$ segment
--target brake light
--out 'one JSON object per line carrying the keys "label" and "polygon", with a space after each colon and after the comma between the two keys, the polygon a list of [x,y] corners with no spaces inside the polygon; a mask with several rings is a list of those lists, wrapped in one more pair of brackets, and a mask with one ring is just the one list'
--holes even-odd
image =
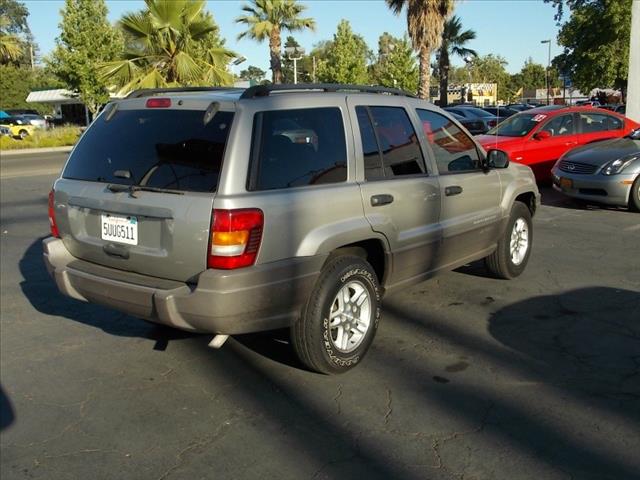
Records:
{"label": "brake light", "polygon": [[223,269],[234,269],[254,265],[261,242],[264,222],[263,212],[258,209],[246,209],[224,210],[214,209],[212,216],[209,249],[207,261],[208,268]]}
{"label": "brake light", "polygon": [[149,108],[167,108],[171,106],[171,99],[169,98],[149,98],[146,103],[146,107]]}
{"label": "brake light", "polygon": [[50,232],[52,236],[58,238],[60,237],[58,229],[55,218],[55,191],[52,189],[49,194],[48,201],[48,214],[50,226]]}

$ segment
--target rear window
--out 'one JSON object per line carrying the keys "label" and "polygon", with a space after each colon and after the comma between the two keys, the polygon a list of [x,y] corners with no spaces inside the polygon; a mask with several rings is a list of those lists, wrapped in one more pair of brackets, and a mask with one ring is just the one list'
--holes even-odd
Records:
{"label": "rear window", "polygon": [[[190,110],[159,110],[148,109],[144,110],[118,110],[108,122],[103,115],[97,119],[78,144],[70,158],[63,174],[64,178],[80,180],[143,186],[184,191],[211,192],[216,191],[225,147],[233,116],[232,112],[218,112],[208,123],[204,122],[204,111]],[[130,178],[122,178],[124,172],[129,172]]]}

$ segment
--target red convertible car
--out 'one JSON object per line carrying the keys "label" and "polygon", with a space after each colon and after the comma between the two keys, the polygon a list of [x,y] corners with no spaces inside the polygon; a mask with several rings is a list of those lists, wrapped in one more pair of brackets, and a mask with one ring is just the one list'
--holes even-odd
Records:
{"label": "red convertible car", "polygon": [[484,135],[476,137],[485,149],[501,149],[509,155],[510,160],[530,166],[539,182],[547,182],[551,180],[551,169],[558,158],[567,151],[581,145],[603,140],[623,137],[640,126],[640,124],[619,114],[607,110],[590,107],[545,106],[525,111],[512,116]]}

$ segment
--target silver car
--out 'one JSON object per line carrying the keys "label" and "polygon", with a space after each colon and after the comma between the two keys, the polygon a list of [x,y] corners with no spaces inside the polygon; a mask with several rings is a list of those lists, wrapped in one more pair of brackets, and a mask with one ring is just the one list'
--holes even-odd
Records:
{"label": "silver car", "polygon": [[553,185],[555,189],[571,197],[611,205],[626,206],[635,211],[640,211],[640,129],[636,129],[626,137],[590,144],[576,148],[566,153],[557,161],[552,170]]}
{"label": "silver car", "polygon": [[24,114],[19,117],[24,120],[29,124],[39,129],[47,129],[47,122],[45,118],[39,115],[31,114]]}
{"label": "silver car", "polygon": [[215,334],[210,345],[219,348],[230,335],[289,327],[294,351],[310,370],[338,374],[360,363],[372,342],[380,319],[381,298],[385,292],[406,288],[431,276],[484,257],[489,271],[499,278],[515,278],[523,272],[530,257],[533,239],[532,218],[541,199],[530,168],[510,162],[503,151],[484,152],[464,128],[439,108],[395,89],[338,85],[254,86],[246,90],[205,88],[142,90],[107,106],[79,139],[50,195],[49,214],[52,236],[44,240],[44,260],[60,291],[73,298],[111,307],[141,318],[187,330]]}

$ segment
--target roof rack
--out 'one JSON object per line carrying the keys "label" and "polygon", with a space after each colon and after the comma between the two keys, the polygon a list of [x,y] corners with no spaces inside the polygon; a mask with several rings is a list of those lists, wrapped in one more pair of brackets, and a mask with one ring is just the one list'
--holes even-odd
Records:
{"label": "roof rack", "polygon": [[344,84],[328,84],[323,83],[319,84],[280,84],[258,85],[247,88],[240,97],[242,99],[248,99],[269,96],[271,92],[298,91],[311,91],[334,92],[343,91],[348,92],[371,93],[393,95],[416,98],[416,96],[407,92],[398,89],[379,86],[368,86]]}
{"label": "roof rack", "polygon": [[150,88],[134,90],[128,95],[125,98],[129,99],[146,97],[158,94],[170,93],[193,92],[205,92],[228,91],[237,91],[239,92],[243,90],[242,88],[228,87],[172,87],[170,88]]}

